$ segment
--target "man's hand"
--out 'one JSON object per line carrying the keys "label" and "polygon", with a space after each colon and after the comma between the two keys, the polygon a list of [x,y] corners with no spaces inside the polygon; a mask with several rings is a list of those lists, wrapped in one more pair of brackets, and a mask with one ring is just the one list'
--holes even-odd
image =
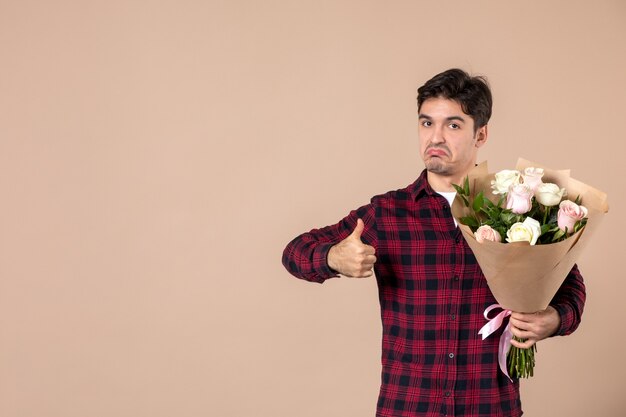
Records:
{"label": "man's hand", "polygon": [[519,313],[513,312],[510,317],[511,331],[513,335],[521,339],[526,339],[524,343],[511,339],[511,345],[524,349],[529,348],[537,342],[553,335],[558,329],[560,325],[560,317],[557,310],[550,306],[545,310],[532,313]]}
{"label": "man's hand", "polygon": [[336,245],[332,246],[328,254],[328,263],[329,267],[343,275],[350,277],[361,278],[368,277],[373,275],[373,266],[376,261],[375,250],[372,246],[364,244],[360,238],[364,229],[364,224],[362,220],[358,218],[356,227],[350,235]]}

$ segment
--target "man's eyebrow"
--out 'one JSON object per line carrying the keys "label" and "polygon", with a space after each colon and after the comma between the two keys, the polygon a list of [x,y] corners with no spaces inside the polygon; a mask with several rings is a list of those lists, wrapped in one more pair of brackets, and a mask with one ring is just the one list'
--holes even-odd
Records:
{"label": "man's eyebrow", "polygon": [[[466,122],[466,119],[460,116],[454,115],[455,116],[450,116],[445,119],[447,121],[460,121],[464,123]],[[432,117],[426,114],[421,113],[417,115],[419,119],[432,119]]]}

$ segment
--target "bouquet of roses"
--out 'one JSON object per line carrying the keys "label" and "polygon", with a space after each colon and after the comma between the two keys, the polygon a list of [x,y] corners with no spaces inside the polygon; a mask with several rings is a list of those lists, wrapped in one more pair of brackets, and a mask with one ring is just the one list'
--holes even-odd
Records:
{"label": "bouquet of roses", "polygon": [[[487,174],[486,163],[476,168],[465,180],[463,185],[456,186],[457,197],[453,205],[453,213],[460,223],[461,230],[477,259],[498,304],[489,307],[485,312],[485,316],[489,321],[480,332],[484,339],[497,330],[511,311],[532,312],[545,309],[576,261],[592,230],[599,224],[600,215],[609,211],[605,193],[570,178],[569,171],[554,171],[520,159],[516,170],[504,170],[494,174]],[[512,336],[507,326],[501,338],[499,360],[502,371],[509,377],[528,377],[533,375],[535,346],[529,349],[519,349],[509,344]],[[487,316],[495,308],[503,308],[502,312],[492,319]],[[573,200],[567,198],[575,196]]]}

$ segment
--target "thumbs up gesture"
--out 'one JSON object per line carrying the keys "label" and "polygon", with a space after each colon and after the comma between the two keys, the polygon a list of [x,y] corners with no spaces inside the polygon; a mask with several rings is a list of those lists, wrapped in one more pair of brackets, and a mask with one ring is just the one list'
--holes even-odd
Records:
{"label": "thumbs up gesture", "polygon": [[362,220],[358,219],[354,230],[349,236],[332,247],[328,254],[328,266],[343,275],[350,277],[361,278],[368,277],[373,275],[373,266],[376,261],[375,250],[372,246],[364,244],[360,239],[364,229],[364,224]]}

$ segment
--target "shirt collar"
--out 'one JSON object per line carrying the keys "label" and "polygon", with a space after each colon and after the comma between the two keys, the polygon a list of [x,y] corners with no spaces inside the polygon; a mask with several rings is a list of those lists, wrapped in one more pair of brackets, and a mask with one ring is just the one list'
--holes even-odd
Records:
{"label": "shirt collar", "polygon": [[[409,187],[410,194],[415,202],[421,195],[423,193],[430,196],[436,194],[428,182],[427,177],[427,171],[428,170],[424,169],[416,181],[412,184]],[[486,162],[479,164],[475,164],[475,169],[483,169],[486,171],[487,167]]]}
{"label": "shirt collar", "polygon": [[411,196],[415,202],[423,194],[430,195],[434,195],[435,192],[430,185],[427,180],[427,172],[425,168],[418,178],[409,188]]}

